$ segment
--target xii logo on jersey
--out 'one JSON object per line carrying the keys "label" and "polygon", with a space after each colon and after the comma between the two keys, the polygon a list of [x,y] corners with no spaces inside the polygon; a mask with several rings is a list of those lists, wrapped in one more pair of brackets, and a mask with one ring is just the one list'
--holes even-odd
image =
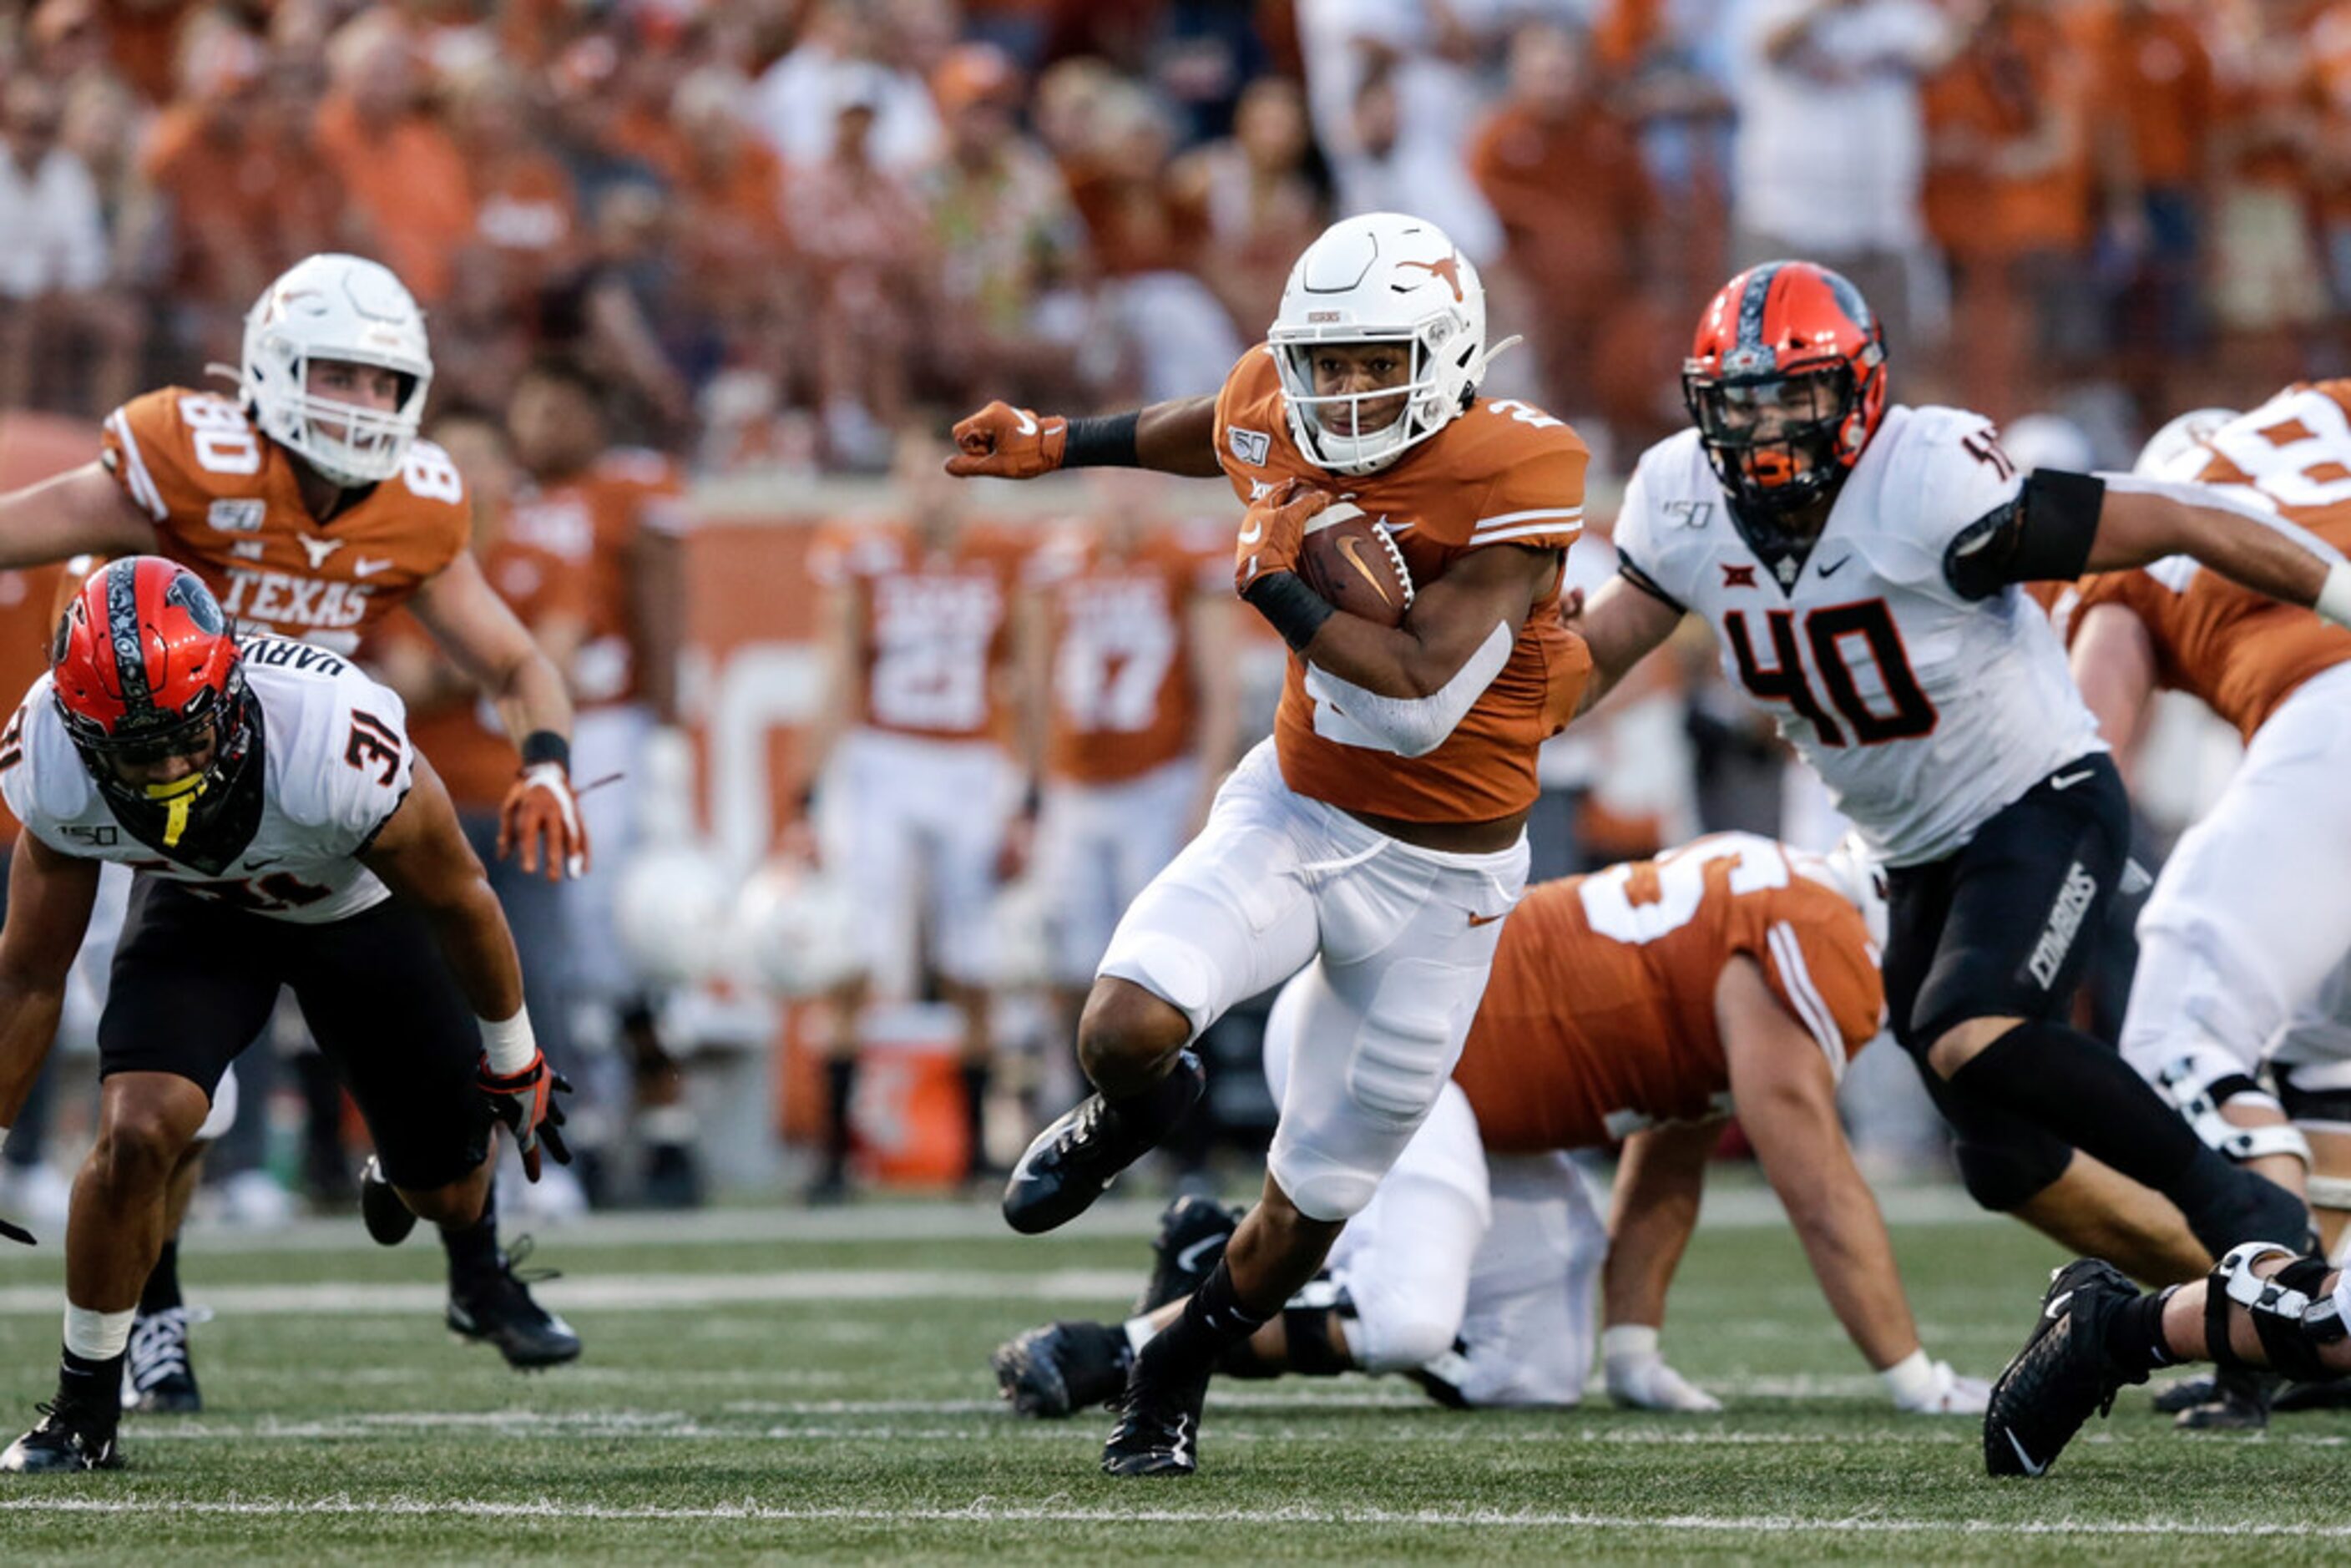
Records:
{"label": "xii logo on jersey", "polygon": [[1245,464],[1261,467],[1270,457],[1270,436],[1265,433],[1234,427],[1228,430],[1228,444],[1235,456]]}
{"label": "xii logo on jersey", "polygon": [[208,524],[214,530],[227,533],[257,533],[262,528],[266,513],[266,501],[256,498],[237,498],[234,499],[215,499],[210,503],[207,515]]}

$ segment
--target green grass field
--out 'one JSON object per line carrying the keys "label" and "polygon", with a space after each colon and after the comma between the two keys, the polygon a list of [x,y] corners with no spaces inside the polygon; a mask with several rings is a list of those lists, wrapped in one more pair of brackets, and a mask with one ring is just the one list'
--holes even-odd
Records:
{"label": "green grass field", "polygon": [[[2351,1418],[2289,1416],[2261,1439],[2178,1436],[2134,1390],[2039,1484],[1982,1478],[1975,1422],[1896,1416],[1826,1312],[1793,1241],[1756,1191],[1718,1195],[1677,1287],[1667,1354],[1730,1406],[1720,1416],[1442,1412],[1401,1383],[1351,1379],[1218,1385],[1203,1428],[1204,1473],[1189,1481],[1112,1482],[1095,1469],[1106,1416],[1050,1425],[1016,1421],[997,1402],[986,1356],[1010,1332],[1054,1317],[1118,1314],[1142,1278],[1151,1208],[1118,1206],[1053,1239],[1014,1239],[986,1207],[881,1204],[813,1215],[747,1210],[593,1221],[545,1237],[538,1259],[568,1274],[543,1292],[588,1339],[580,1364],[527,1379],[439,1326],[438,1252],[423,1239],[394,1253],[371,1249],[356,1225],[312,1223],[276,1237],[198,1235],[183,1264],[192,1300],[219,1312],[197,1337],[207,1414],[126,1422],[127,1472],[0,1486],[0,1561],[490,1562],[527,1557],[926,1561],[1733,1559],[2242,1561],[2294,1549],[2351,1553],[2351,1490],[2342,1483]],[[1928,1347],[1970,1373],[1993,1374],[2023,1334],[2053,1249],[1932,1191],[1895,1197],[1896,1237]],[[61,1261],[54,1246],[0,1259],[0,1402],[14,1432],[52,1387]]]}

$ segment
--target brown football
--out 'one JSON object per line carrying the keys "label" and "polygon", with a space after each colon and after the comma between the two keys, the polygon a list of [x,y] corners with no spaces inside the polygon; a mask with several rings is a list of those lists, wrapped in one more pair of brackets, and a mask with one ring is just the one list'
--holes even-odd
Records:
{"label": "brown football", "polygon": [[1300,575],[1317,594],[1340,610],[1385,626],[1400,625],[1412,603],[1414,590],[1408,570],[1389,537],[1352,503],[1337,501],[1308,521],[1300,557]]}

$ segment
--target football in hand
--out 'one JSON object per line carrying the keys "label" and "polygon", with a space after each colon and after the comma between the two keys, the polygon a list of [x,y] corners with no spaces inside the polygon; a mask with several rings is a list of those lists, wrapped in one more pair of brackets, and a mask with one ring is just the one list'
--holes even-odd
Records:
{"label": "football in hand", "polygon": [[1390,537],[1352,503],[1338,500],[1307,522],[1299,563],[1300,575],[1316,593],[1337,609],[1387,627],[1400,625],[1412,603],[1415,590],[1407,569]]}

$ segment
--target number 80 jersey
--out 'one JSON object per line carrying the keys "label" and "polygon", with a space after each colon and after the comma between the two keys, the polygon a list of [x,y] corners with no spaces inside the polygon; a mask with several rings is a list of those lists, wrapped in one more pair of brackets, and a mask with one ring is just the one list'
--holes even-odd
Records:
{"label": "number 80 jersey", "polygon": [[348,654],[367,630],[449,564],[466,544],[471,524],[463,481],[445,451],[427,441],[413,442],[401,473],[371,488],[327,524],[316,522],[303,503],[291,456],[257,429],[236,402],[214,393],[172,386],[134,398],[103,423],[101,461],[157,529],[157,551],[197,571],[232,618],[246,629],[303,639]]}
{"label": "number 80 jersey", "polygon": [[1772,711],[1781,734],[1820,775],[1877,858],[1895,866],[1936,861],[1964,846],[1981,824],[2053,769],[2105,746],[2070,677],[2064,654],[2037,604],[2012,586],[1979,601],[1959,594],[1944,570],[1953,541],[2017,494],[2021,482],[1988,421],[1958,409],[1893,406],[1842,487],[1813,548],[1782,580],[1745,539],[1693,429],[1646,452],[1626,491],[1614,539],[1633,584],[1708,620],[1717,637],[1726,679]]}

